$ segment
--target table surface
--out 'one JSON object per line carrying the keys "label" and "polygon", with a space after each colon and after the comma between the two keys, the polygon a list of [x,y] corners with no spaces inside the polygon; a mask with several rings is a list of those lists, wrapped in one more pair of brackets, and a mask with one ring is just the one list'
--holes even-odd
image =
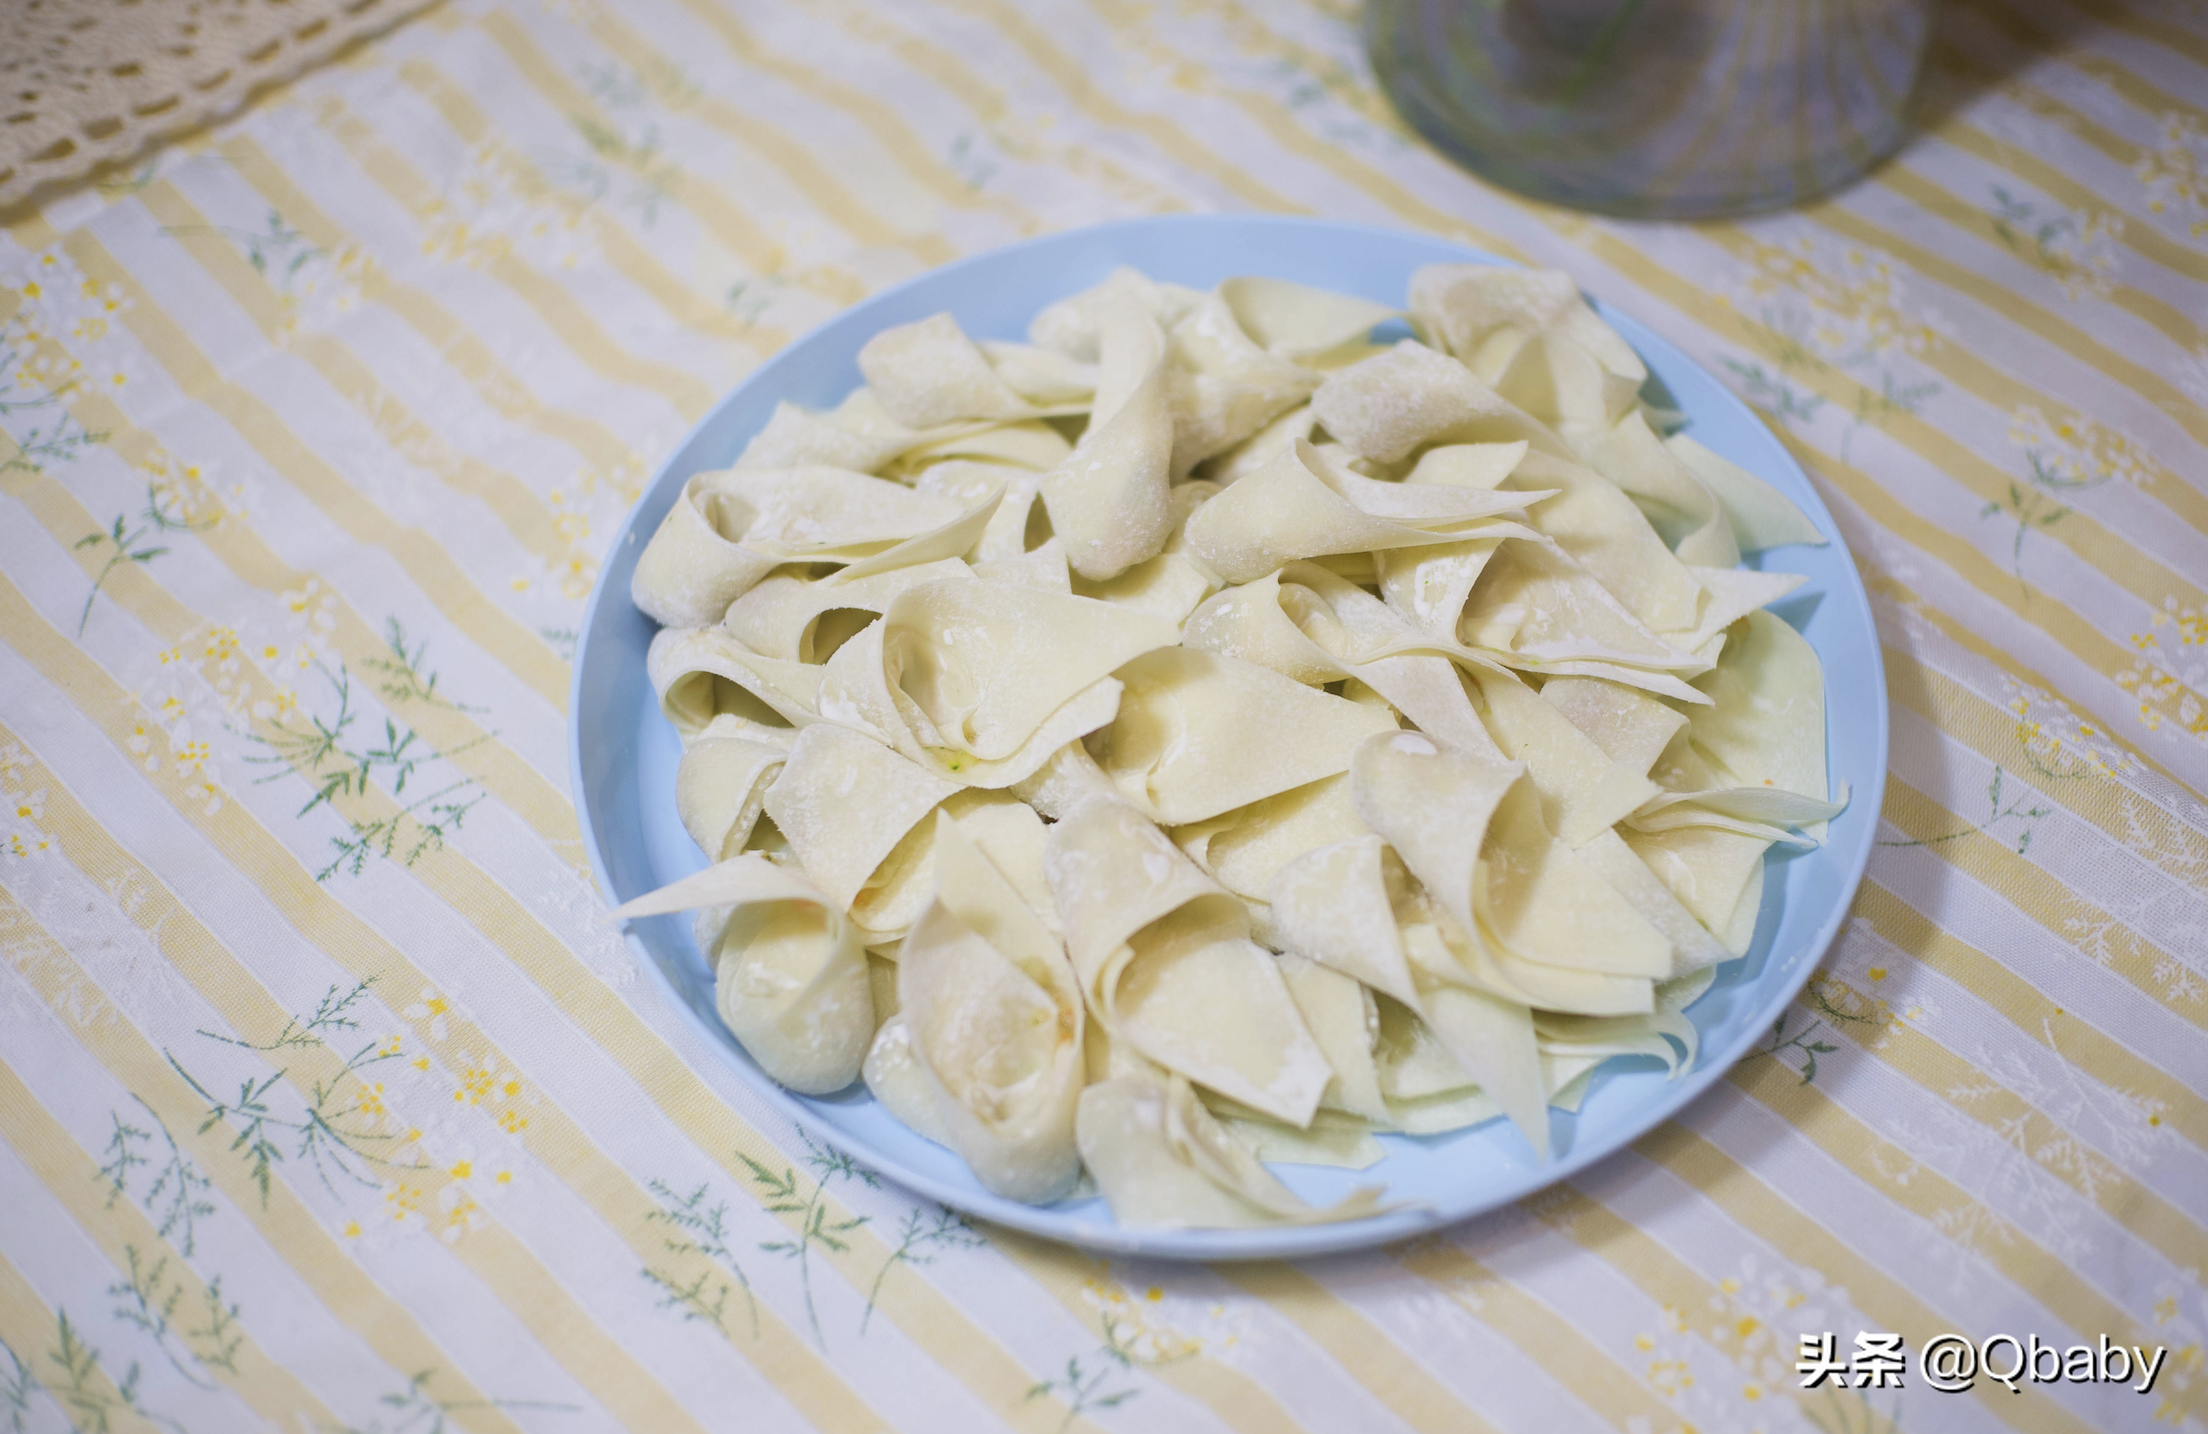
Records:
{"label": "table surface", "polygon": [[[1927,131],[1870,180],[1797,212],[1702,227],[1613,222],[1529,204],[1470,179],[1404,133],[1370,83],[1349,0],[796,0],[454,0],[194,140],[10,224],[0,250],[0,1426],[10,1430],[919,1430],[2068,1431],[2208,1425],[2208,449],[2208,17],[2197,3],[1955,0],[1942,20]],[[640,979],[590,883],[564,783],[568,661],[604,543],[647,475],[713,400],[776,347],[858,297],[948,259],[1048,229],[1176,209],[1267,209],[1413,227],[1570,272],[1731,381],[1796,451],[1839,520],[1874,596],[1893,707],[1886,826],[1848,926],[1794,1011],[1716,1091],[1612,1161],[1508,1212],[1356,1258],[1207,1269],[1106,1260],[961,1224],[773,1115]],[[1913,1356],[1946,1332],[2168,1350],[2152,1390],[2064,1382],[1937,1392]],[[1800,1389],[1800,1340],[1898,1334],[1912,1355],[1901,1389]]]}

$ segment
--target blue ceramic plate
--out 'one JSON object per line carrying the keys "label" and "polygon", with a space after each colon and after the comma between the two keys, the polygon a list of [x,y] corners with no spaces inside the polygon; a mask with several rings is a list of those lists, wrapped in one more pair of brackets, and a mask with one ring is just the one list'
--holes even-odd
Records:
{"label": "blue ceramic plate", "polygon": [[[1032,1208],[987,1193],[956,1156],[903,1128],[858,1085],[835,1097],[809,1098],[785,1091],[761,1072],[715,1016],[712,976],[681,915],[635,921],[628,938],[646,972],[769,1101],[907,1187],[989,1221],[1104,1251],[1204,1260],[1303,1256],[1393,1241],[1507,1204],[1601,1159],[1680,1111],[1764,1036],[1811,972],[1841,923],[1871,851],[1886,767],[1888,732],[1882,665],[1866,594],[1830,515],[1791,456],[1744,404],[1686,356],[1628,317],[1604,308],[1603,315],[1632,343],[1698,440],[1778,487],[1815,521],[1829,545],[1775,549],[1751,561],[1809,577],[1776,611],[1806,635],[1825,665],[1830,776],[1854,795],[1818,850],[1767,862],[1765,903],[1751,954],[1727,965],[1690,1013],[1703,1038],[1695,1067],[1669,1080],[1651,1058],[1616,1059],[1600,1071],[1579,1114],[1554,1113],[1554,1158],[1544,1165],[1505,1121],[1436,1137],[1381,1136],[1387,1158],[1366,1172],[1275,1166],[1292,1189],[1321,1204],[1377,1179],[1403,1207],[1368,1220],[1291,1229],[1156,1232],[1119,1229],[1100,1198]],[[787,347],[721,402],[658,473],[615,541],[584,622],[572,699],[572,780],[586,843],[601,887],[620,903],[700,869],[705,862],[677,818],[673,792],[680,742],[658,710],[644,662],[654,627],[628,599],[636,559],[690,474],[729,465],[783,398],[813,409],[834,406],[860,381],[855,354],[878,330],[948,310],[976,337],[1023,338],[1030,318],[1049,302],[1098,282],[1117,264],[1203,289],[1235,274],[1274,275],[1400,305],[1413,269],[1432,262],[1503,262],[1434,238],[1337,223],[1222,215],[1141,219],[1046,237],[948,265],[861,303]]]}

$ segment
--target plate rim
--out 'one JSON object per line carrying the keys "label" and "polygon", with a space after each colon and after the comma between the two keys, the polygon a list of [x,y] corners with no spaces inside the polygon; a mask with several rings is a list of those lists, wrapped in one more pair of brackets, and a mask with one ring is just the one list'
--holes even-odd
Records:
{"label": "plate rim", "polygon": [[[1835,901],[1807,943],[1796,968],[1778,979],[1729,1043],[1699,1051],[1694,1065],[1654,1105],[1619,1131],[1523,1172],[1457,1207],[1423,1202],[1350,1222],[1246,1229],[1131,1229],[950,1186],[838,1128],[832,1138],[898,1186],[992,1224],[1089,1250],[1145,1258],[1231,1262],[1316,1256],[1371,1248],[1477,1218],[1551,1187],[1615,1155],[1694,1105],[1745,1056],[1816,972],[1850,913],[1875,845],[1890,757],[1890,707],[1876,621],[1853,551],[1809,474],[1769,423],[1696,358],[1637,319],[1589,295],[1599,313],[1624,319],[1677,360],[1711,380],[1724,405],[1769,435],[1778,456],[1801,482],[1811,517],[1841,562],[1823,596],[1846,602],[1871,640],[1872,776],[1850,798],[1866,815],[1858,848],[1848,854]],[[1452,251],[1468,263],[1531,267],[1436,233],[1300,216],[1215,212],[1144,216],[1058,230],[969,255],[908,277],[824,318],[757,365],[702,413],[656,467],[611,539],[580,621],[569,691],[567,748],[570,794],[597,890],[611,905],[618,903],[591,809],[581,743],[592,635],[621,553],[638,542],[639,519],[670,471],[730,405],[802,359],[805,348],[832,325],[945,277],[998,262],[1015,251],[1158,228],[1229,226],[1331,233],[1347,241],[1416,241]],[[627,922],[622,939],[661,998],[714,1047],[734,1038],[692,1006]],[[795,1124],[818,1123],[818,1112],[762,1072],[730,1060],[735,1076]]]}

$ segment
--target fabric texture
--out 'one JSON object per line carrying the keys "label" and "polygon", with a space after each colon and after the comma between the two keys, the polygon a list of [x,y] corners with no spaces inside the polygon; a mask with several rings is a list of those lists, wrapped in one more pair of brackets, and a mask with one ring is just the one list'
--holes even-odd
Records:
{"label": "fabric texture", "polygon": [[175,134],[225,112],[260,87],[282,81],[338,52],[343,46],[402,19],[430,0],[52,0],[19,0],[0,13],[0,88],[10,108],[0,132],[0,209],[7,209],[40,188],[82,178],[103,163],[124,159],[164,135]]}
{"label": "fabric texture", "polygon": [[[939,1431],[2125,1431],[2208,1426],[2208,19],[2195,4],[1955,0],[1933,57],[1928,129],[1867,181],[1796,212],[1693,226],[1614,222],[1526,203],[1457,171],[1401,129],[1371,83],[1348,0],[453,0],[109,184],[56,199],[0,237],[0,1427],[16,1430]],[[605,544],[653,468],[719,395],[790,338],[885,284],[1023,236],[1134,213],[1248,208],[1405,225],[1557,268],[1682,346],[1758,408],[1811,472],[1872,589],[1892,700],[1893,756],[1880,841],[1846,929],[1784,1023],[1708,1096],[1613,1159],[1517,1207],[1401,1246],[1323,1261],[1198,1268],[1108,1260],[981,1228],[904,1193],[764,1105],[637,974],[588,874],[565,781],[569,658]],[[1928,1388],[1915,1356],[1946,1332],[2169,1350],[2151,1393],[2112,1383]],[[1801,1337],[1903,1336],[1902,1387],[1800,1388]]]}

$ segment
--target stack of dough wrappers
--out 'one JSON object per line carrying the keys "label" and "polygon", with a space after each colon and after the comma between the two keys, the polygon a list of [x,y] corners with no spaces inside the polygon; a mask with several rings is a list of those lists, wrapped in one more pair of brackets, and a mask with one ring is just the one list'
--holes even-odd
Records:
{"label": "stack of dough wrappers", "polygon": [[[1123,270],[1037,315],[1027,344],[973,339],[947,314],[880,332],[859,355],[866,383],[828,413],[782,406],[730,469],[692,476],[637,565],[633,598],[659,624],[649,674],[686,747],[674,800],[713,866],[622,908],[628,916],[693,910],[723,1020],[763,1070],[794,1091],[825,1094],[860,1079],[904,1124],[960,1154],[986,1189],[1020,1202],[1056,1202],[1095,1184],[1123,1225],[1242,1226],[1348,1219],[1380,1209],[1377,1186],[1322,1210],[1295,1196],[1263,1161],[1370,1166],[1382,1131],[1430,1135],[1505,1116],[1545,1159],[1550,1106],[1575,1108],[1598,1064],[1620,1054],[1691,1064],[1696,1034],[1682,1010],[1752,938],[1773,843],[1811,843],[1829,816],[1821,667],[1805,640],[1764,608],[1802,579],[1740,567],[1741,552],[1822,540],[1798,509],[1643,402],[1643,363],[1558,272],[1438,265],[1415,275],[1405,311],[1275,279],[1235,278],[1206,294]],[[1415,339],[1375,343],[1373,330],[1406,317]]]}

